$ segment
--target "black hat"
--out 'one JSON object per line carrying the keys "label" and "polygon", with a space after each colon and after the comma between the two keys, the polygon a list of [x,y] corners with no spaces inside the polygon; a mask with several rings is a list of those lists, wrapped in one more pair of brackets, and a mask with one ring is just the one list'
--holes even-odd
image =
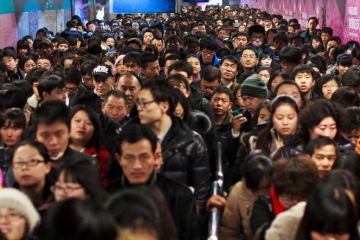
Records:
{"label": "black hat", "polygon": [[93,74],[94,78],[97,79],[97,78],[106,79],[110,76],[113,76],[111,68],[109,66],[102,64],[103,65],[98,65],[95,69],[94,67]]}

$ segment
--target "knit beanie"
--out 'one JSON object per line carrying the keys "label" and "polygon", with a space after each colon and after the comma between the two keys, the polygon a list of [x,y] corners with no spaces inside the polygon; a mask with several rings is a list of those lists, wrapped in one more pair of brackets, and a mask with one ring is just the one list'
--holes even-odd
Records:
{"label": "knit beanie", "polygon": [[35,227],[39,222],[40,221],[40,217],[38,213],[30,200],[25,194],[18,190],[13,188],[6,188],[1,190],[0,191],[0,208],[7,208],[11,209],[24,216],[26,220],[29,225],[29,231],[32,232]]}
{"label": "knit beanie", "polygon": [[263,81],[261,80],[261,76],[258,74],[252,74],[252,75],[245,79],[245,80],[241,85],[240,91],[242,96],[256,97],[257,98],[263,99],[267,99],[268,95],[268,91],[267,87]]}

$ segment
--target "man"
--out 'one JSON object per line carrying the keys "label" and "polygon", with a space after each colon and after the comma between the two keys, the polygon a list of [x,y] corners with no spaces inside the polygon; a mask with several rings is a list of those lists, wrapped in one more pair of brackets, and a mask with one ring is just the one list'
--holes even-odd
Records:
{"label": "man", "polygon": [[[44,144],[49,154],[51,162],[51,167],[54,169],[58,167],[62,162],[83,160],[84,159],[88,161],[93,167],[97,168],[97,160],[85,154],[75,151],[68,147],[70,136],[70,115],[69,110],[63,102],[57,100],[52,102],[52,100],[42,103],[33,113],[31,127],[34,131],[34,139],[38,142]],[[50,173],[50,182],[54,184],[54,172]]]}
{"label": "man", "polygon": [[164,40],[162,37],[157,37],[158,36],[154,37],[151,41],[151,44],[155,45],[157,48],[159,53],[163,53],[161,52],[163,51],[165,47]]}
{"label": "man", "polygon": [[74,103],[74,100],[76,97],[78,93],[80,85],[82,78],[81,72],[74,66],[64,70],[65,88],[67,94],[69,98],[70,105],[71,107]]}
{"label": "man", "polygon": [[36,66],[39,68],[44,68],[50,71],[52,71],[53,66],[51,60],[47,57],[43,55],[44,56],[39,55],[41,56],[37,59],[36,64]]}
{"label": "man", "polygon": [[159,61],[155,55],[151,53],[144,53],[141,57],[140,65],[142,69],[142,72],[144,77],[144,81],[148,81],[159,75],[160,69]]}
{"label": "man", "polygon": [[169,75],[168,72],[170,66],[176,62],[180,60],[181,60],[180,56],[176,55],[177,54],[173,54],[168,56],[167,56],[164,61],[164,63],[163,74],[167,76]]}
{"label": "man", "polygon": [[335,141],[329,138],[325,137],[318,137],[317,139],[311,140],[307,146],[306,151],[306,153],[310,156],[312,161],[314,162],[317,167],[320,179],[324,177],[331,171],[334,164],[337,158],[337,145]]}
{"label": "man", "polygon": [[141,83],[138,77],[136,77],[133,73],[129,72],[130,73],[126,73],[120,77],[116,86],[116,90],[118,90],[124,93],[126,97],[127,109],[128,116],[126,118],[131,119],[137,116],[136,102],[138,97],[138,95],[141,89]]}
{"label": "man", "polygon": [[313,90],[312,90],[315,83],[314,75],[315,75],[314,71],[310,65],[301,64],[296,67],[293,71],[293,78],[300,89],[305,98],[309,100],[312,100],[317,98],[317,96]]}
{"label": "man", "polygon": [[146,82],[139,94],[137,102],[137,109],[139,113],[139,117],[141,124],[147,125],[152,129],[159,139],[162,146],[164,159],[163,172],[165,176],[191,187],[195,189],[195,195],[200,211],[204,210],[205,203],[208,196],[210,175],[209,174],[209,164],[208,160],[207,149],[203,139],[199,134],[193,131],[181,120],[172,116],[175,109],[173,101],[173,93],[174,89],[168,82],[161,80]]}
{"label": "man", "polygon": [[131,72],[139,76],[141,72],[141,57],[140,53],[136,52],[130,52],[126,54],[123,60],[123,64],[125,65],[127,72]]}
{"label": "man", "polygon": [[157,136],[147,127],[142,125],[132,124],[126,127],[118,137],[117,144],[117,153],[116,158],[123,171],[123,175],[120,179],[113,182],[107,188],[109,192],[114,193],[125,188],[133,188],[144,185],[157,187],[163,193],[171,211],[177,230],[179,239],[198,239],[198,226],[194,198],[190,190],[186,187],[162,175],[155,172],[155,156],[157,141]]}
{"label": "man", "polygon": [[301,63],[302,59],[302,54],[300,49],[296,47],[292,46],[286,46],[288,47],[284,47],[280,52],[279,55],[281,70],[285,73],[289,75],[290,75],[295,67]]}
{"label": "man", "polygon": [[189,36],[185,38],[184,43],[184,50],[186,53],[187,54],[198,54],[199,50],[200,52],[200,47],[199,42],[197,38],[193,36]]}
{"label": "man", "polygon": [[93,77],[93,69],[99,64],[97,60],[87,60],[80,65],[80,69],[82,77],[82,82],[83,90],[87,90],[92,91],[94,90]]}
{"label": "man", "polygon": [[219,66],[220,60],[216,55],[217,45],[216,41],[214,39],[210,38],[204,38],[200,40],[200,59],[201,67],[202,69],[206,67],[208,65],[213,65],[217,67]]}
{"label": "man", "polygon": [[103,114],[104,114],[114,121],[120,124],[122,124],[124,121],[127,114],[127,111],[126,98],[124,93],[117,90],[112,90],[107,93],[107,94],[104,99],[104,101],[102,104],[102,110]]}
{"label": "man", "polygon": [[96,30],[96,24],[94,23],[95,22],[89,21],[86,25],[87,30],[92,33],[94,33]]}
{"label": "man", "polygon": [[246,46],[241,50],[239,54],[240,58],[240,63],[244,73],[253,72],[255,73],[256,67],[259,61],[258,54],[258,53],[255,49],[248,46]]}
{"label": "man", "polygon": [[[232,55],[227,55],[222,58],[220,62],[220,69],[219,67],[221,74],[221,84],[232,90],[234,89],[234,88],[237,84],[237,80],[236,78],[238,74],[240,66],[240,64],[235,57],[231,56]],[[244,53],[243,56],[245,56]]]}
{"label": "man", "polygon": [[18,60],[16,52],[12,48],[8,47],[9,48],[5,48],[2,52],[1,59],[2,64],[4,65],[7,77],[9,82],[16,80],[20,80],[24,78],[24,76],[19,67],[18,66]]}
{"label": "man", "polygon": [[247,45],[255,49],[258,53],[259,54],[269,55],[272,57],[274,53],[273,54],[273,50],[268,47],[265,43],[265,29],[263,26],[259,25],[254,25],[250,27],[249,26],[248,32],[250,40],[250,43]]}
{"label": "man", "polygon": [[241,32],[234,34],[232,37],[232,41],[235,52],[237,53],[244,47],[248,44],[249,40],[248,34],[245,32]]}
{"label": "man", "polygon": [[333,35],[333,29],[330,27],[324,27],[321,31],[321,38],[323,45],[324,49],[326,49],[328,41],[329,41],[330,37],[334,36]]}
{"label": "man", "polygon": [[67,97],[65,87],[65,81],[60,77],[56,75],[50,75],[43,78],[40,78],[38,86],[38,92],[40,97],[40,101],[43,102],[51,100],[59,100],[65,103],[67,102]]}
{"label": "man", "polygon": [[310,43],[310,39],[318,33],[317,27],[319,22],[317,18],[315,17],[310,17],[308,20],[308,26],[307,30],[301,33],[301,37],[304,38],[306,43]]}
{"label": "man", "polygon": [[201,72],[200,88],[205,92],[205,98],[209,99],[208,100],[212,97],[213,93],[214,90],[220,85],[221,79],[221,71],[216,67],[209,65],[211,66],[206,66]]}
{"label": "man", "polygon": [[98,65],[93,71],[93,82],[95,87],[94,89],[94,93],[100,97],[103,101],[108,92],[113,89],[114,79],[111,69],[111,68],[106,65]]}
{"label": "man", "polygon": [[337,71],[339,77],[342,79],[344,75],[349,69],[352,65],[352,59],[351,55],[347,54],[341,54],[336,57],[336,67],[335,67]]}

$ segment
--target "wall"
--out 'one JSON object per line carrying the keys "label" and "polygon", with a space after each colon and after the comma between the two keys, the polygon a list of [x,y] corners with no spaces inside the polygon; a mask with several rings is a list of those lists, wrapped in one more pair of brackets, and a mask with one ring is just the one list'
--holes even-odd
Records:
{"label": "wall", "polygon": [[298,18],[303,28],[305,29],[307,25],[307,19],[311,16],[315,16],[319,18],[321,28],[323,20],[325,25],[334,28],[334,34],[341,37],[345,43],[350,40],[355,40],[360,42],[360,1],[358,0],[314,0],[240,0],[240,4],[247,4],[253,8],[259,8],[266,11],[283,15],[286,19],[293,18]]}
{"label": "wall", "polygon": [[35,36],[36,32],[39,28],[46,27],[53,32],[62,31],[65,27],[66,22],[71,18],[71,0],[2,0],[0,7],[0,32],[2,33],[0,36],[0,48],[3,48],[7,46],[16,46],[16,41],[20,38],[26,35],[30,35]]}

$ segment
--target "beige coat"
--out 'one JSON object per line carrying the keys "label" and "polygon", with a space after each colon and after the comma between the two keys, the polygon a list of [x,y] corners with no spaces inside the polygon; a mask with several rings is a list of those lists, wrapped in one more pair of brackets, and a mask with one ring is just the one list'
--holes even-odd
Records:
{"label": "beige coat", "polygon": [[220,239],[227,240],[239,240],[240,233],[244,233],[247,240],[252,240],[252,235],[250,227],[250,217],[249,215],[251,207],[257,198],[257,196],[253,193],[245,186],[244,182],[240,181],[233,188],[228,196],[222,219],[220,231]]}

